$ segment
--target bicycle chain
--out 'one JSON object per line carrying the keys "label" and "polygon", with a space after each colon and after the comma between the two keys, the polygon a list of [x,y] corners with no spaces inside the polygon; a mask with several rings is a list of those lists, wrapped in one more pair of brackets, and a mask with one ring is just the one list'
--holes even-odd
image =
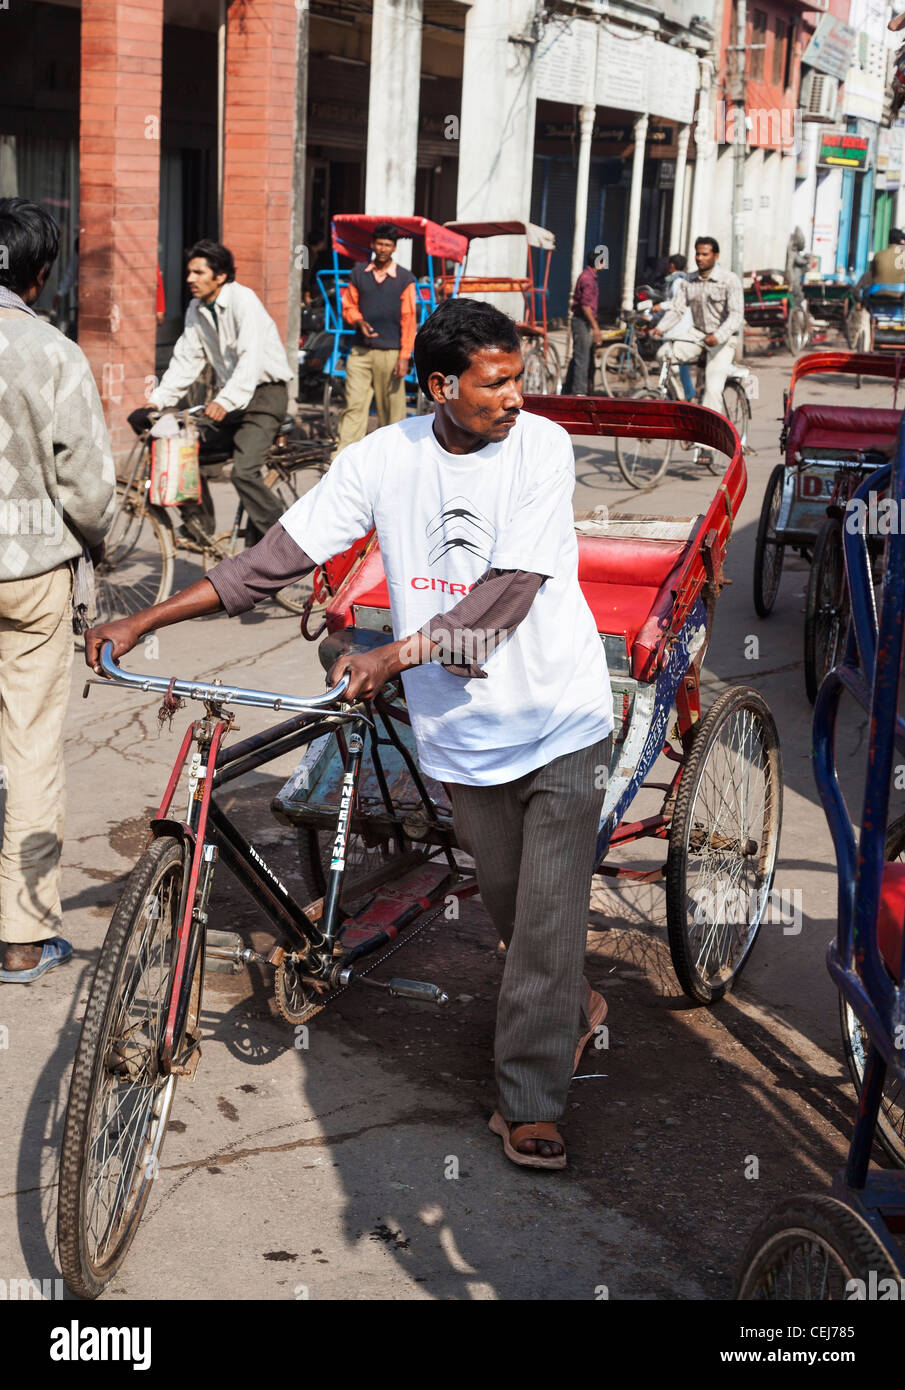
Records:
{"label": "bicycle chain", "polygon": [[[406,934],[367,967],[356,974],[356,980],[369,974],[390,957],[403,947],[408,945],[419,934],[444,913],[445,909],[445,904],[429,915],[411,931]],[[349,984],[342,986],[325,997],[318,1012],[337,999],[355,983],[354,979]]]}

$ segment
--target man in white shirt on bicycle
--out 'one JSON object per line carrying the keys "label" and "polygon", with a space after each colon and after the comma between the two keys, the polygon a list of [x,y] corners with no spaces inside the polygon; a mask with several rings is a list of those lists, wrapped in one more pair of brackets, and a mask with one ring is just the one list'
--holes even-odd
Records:
{"label": "man in white shirt on bicycle", "polygon": [[[280,518],[281,504],[262,479],[263,461],[286,415],[291,369],[276,325],[253,290],[236,281],[234,259],[228,248],[212,241],[200,241],[189,252],[186,278],[193,298],[186,311],[184,330],[175,346],[168,370],[147,399],[152,411],[175,406],[209,363],[217,380],[217,396],[205,406],[204,416],[219,428],[206,430],[203,444],[232,451],[232,481],[247,513],[246,543],[251,546]],[[211,501],[207,497],[198,508],[183,508],[183,520],[209,535],[214,529]],[[138,409],[128,417],[138,434],[149,426],[150,410]]]}
{"label": "man in white shirt on bicycle", "polygon": [[690,312],[692,321],[683,339],[665,343],[658,351],[659,361],[670,355],[676,365],[698,361],[703,351],[705,362],[705,388],[702,405],[723,414],[723,388],[733,365],[735,352],[743,326],[744,304],[742,285],[738,276],[718,265],[719,245],[713,236],[700,236],[695,241],[696,271],[676,284],[674,294],[660,322],[650,333],[653,338],[663,337],[680,322],[687,308]]}

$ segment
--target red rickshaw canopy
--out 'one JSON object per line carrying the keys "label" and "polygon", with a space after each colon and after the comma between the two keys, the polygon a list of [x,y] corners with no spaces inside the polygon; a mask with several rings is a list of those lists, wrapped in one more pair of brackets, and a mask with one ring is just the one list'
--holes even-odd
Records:
{"label": "red rickshaw canopy", "polygon": [[331,221],[332,247],[340,254],[359,262],[368,262],[371,258],[371,243],[375,229],[383,223],[391,223],[402,237],[423,238],[427,254],[460,263],[464,262],[468,247],[468,240],[456,231],[419,216],[394,217],[357,214],[337,214]]}

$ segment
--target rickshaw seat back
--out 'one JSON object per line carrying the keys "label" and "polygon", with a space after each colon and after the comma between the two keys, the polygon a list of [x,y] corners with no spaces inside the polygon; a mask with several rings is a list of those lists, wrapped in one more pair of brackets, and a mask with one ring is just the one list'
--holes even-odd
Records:
{"label": "rickshaw seat back", "polygon": [[786,442],[787,458],[791,461],[807,448],[835,449],[855,451],[888,450],[894,447],[897,433],[901,420],[901,410],[845,406],[841,407],[807,403],[796,407],[793,413]]}
{"label": "rickshaw seat back", "polygon": [[[578,579],[600,635],[623,636],[635,679],[650,681],[664,633],[668,628],[673,602],[672,580],[682,564],[702,519],[689,517],[676,523],[648,522],[648,530],[673,530],[674,535],[644,535],[645,518],[624,521],[630,533],[633,527],[642,534],[596,535],[578,534]],[[379,547],[376,542],[343,584],[326,610],[328,632],[334,633],[346,627],[374,626],[384,612],[388,628],[390,623],[388,592]],[[579,520],[579,526],[601,524]],[[438,592],[437,610],[443,600]],[[618,518],[608,524],[619,525]]]}
{"label": "rickshaw seat back", "polygon": [[893,977],[898,978],[901,957],[903,930],[905,922],[905,863],[889,862],[884,865],[883,870],[878,918],[878,941],[880,952],[887,967]]}

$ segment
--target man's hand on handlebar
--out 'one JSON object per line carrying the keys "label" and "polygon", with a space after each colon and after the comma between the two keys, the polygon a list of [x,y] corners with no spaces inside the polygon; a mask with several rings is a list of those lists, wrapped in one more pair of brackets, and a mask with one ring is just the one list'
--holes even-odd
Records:
{"label": "man's hand on handlebar", "polygon": [[134,616],[100,624],[87,630],[84,635],[86,664],[97,674],[103,674],[99,662],[100,649],[107,640],[113,643],[113,659],[117,661],[136,646],[144,634],[142,628]]}
{"label": "man's hand on handlebar", "polygon": [[349,655],[339,658],[330,671],[329,682],[331,687],[337,685],[344,675],[349,674],[349,685],[343,697],[349,703],[359,700],[373,700],[385,686],[402,668],[398,659],[394,659],[396,643],[368,654]]}
{"label": "man's hand on handlebar", "polygon": [[226,409],[215,401],[211,401],[205,407],[203,414],[216,423],[222,421],[225,417],[227,413]]}

